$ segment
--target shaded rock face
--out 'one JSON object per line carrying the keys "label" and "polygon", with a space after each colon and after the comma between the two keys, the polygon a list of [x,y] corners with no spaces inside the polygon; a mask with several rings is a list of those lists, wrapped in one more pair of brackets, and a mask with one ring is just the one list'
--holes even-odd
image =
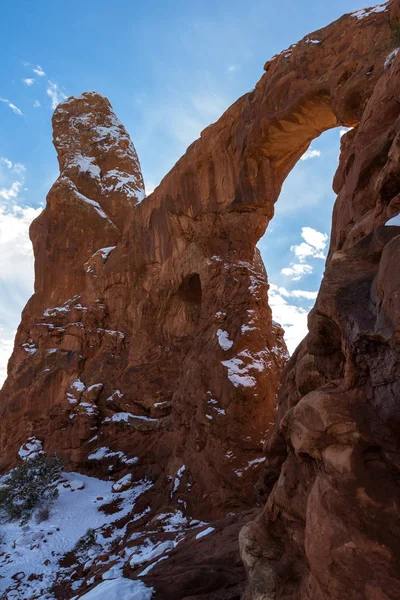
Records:
{"label": "shaded rock face", "polygon": [[[399,228],[382,225],[399,211],[399,101],[400,61],[392,52],[396,45],[398,3],[356,12],[309,36],[268,62],[255,90],[239,99],[215,124],[207,128],[149,197],[145,198],[138,159],[126,132],[104,97],[90,92],[61,104],[53,114],[54,140],[60,163],[60,176],[48,195],[46,208],[31,227],[36,273],[35,293],[25,309],[9,366],[9,376],[0,394],[2,468],[14,465],[18,450],[31,436],[41,441],[46,451],[58,450],[70,467],[103,476],[116,473],[150,478],[154,484],[152,511],[171,505],[200,518],[216,518],[255,502],[254,484],[262,464],[261,444],[265,442],[266,466],[261,492],[269,495],[263,514],[242,529],[240,548],[249,583],[245,595],[248,600],[366,598],[373,600],[398,597],[398,423],[397,277]],[[285,368],[275,417],[276,394],[286,355],[281,329],[272,322],[267,296],[268,282],[256,245],[268,225],[284,179],[315,137],[338,124],[354,128],[342,140],[340,164],[333,186],[337,194],[326,273],[308,325],[310,332]],[[217,575],[212,590],[194,576],[191,587],[172,575],[182,573],[178,549],[175,566],[157,565],[149,581],[176,580],[175,598],[240,598],[244,574],[235,562],[235,574],[222,580],[229,592],[217,591],[222,581]],[[187,560],[203,562],[188,549]]]}
{"label": "shaded rock face", "polygon": [[383,225],[400,211],[399,159],[400,111],[398,88],[400,77],[400,62],[395,58],[386,66],[363,111],[358,126],[343,137],[339,167],[334,180],[334,189],[338,195],[333,213],[331,244],[324,277],[316,303],[309,316],[309,334],[297,349],[284,371],[273,435],[266,444],[265,490],[269,495],[263,514],[241,531],[241,552],[249,580],[246,598],[260,600],[365,598],[369,600],[399,598],[400,548],[399,509],[399,434],[400,410],[398,401],[400,369],[398,338],[400,314],[397,269],[400,257],[400,227]]}
{"label": "shaded rock face", "polygon": [[[137,479],[147,477],[157,484],[158,505],[176,505],[199,518],[223,515],[238,506],[255,504],[254,479],[263,467],[262,446],[273,423],[279,375],[287,354],[280,327],[273,324],[267,300],[267,277],[258,250],[247,239],[251,232],[240,213],[228,215],[228,231],[224,231],[224,213],[203,210],[200,196],[195,207],[189,204],[197,192],[197,184],[186,185],[188,202],[176,209],[183,201],[160,191],[145,199],[143,181],[135,149],[107,100],[94,92],[60,103],[53,116],[54,142],[59,158],[60,176],[48,194],[46,208],[30,228],[35,253],[36,289],[24,312],[9,367],[9,376],[1,393],[1,440],[3,467],[15,464],[19,448],[30,437],[35,437],[47,452],[58,451],[69,468],[101,476],[132,471]],[[235,228],[237,241],[232,244],[228,233]]]}

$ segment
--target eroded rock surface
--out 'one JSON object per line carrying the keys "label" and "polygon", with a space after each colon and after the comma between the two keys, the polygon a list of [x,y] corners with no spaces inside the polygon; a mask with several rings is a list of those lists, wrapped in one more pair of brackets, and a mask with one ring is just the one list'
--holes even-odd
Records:
{"label": "eroded rock surface", "polygon": [[[222,213],[203,210],[201,197],[195,210],[190,203],[175,211],[168,195],[160,190],[145,200],[142,176],[134,147],[107,100],[94,92],[60,103],[53,116],[54,140],[62,173],[48,194],[46,208],[31,226],[36,275],[35,292],[24,311],[1,400],[3,466],[15,464],[20,446],[33,435],[48,453],[56,449],[70,467],[105,476],[133,470],[136,478],[148,477],[158,482],[159,504],[178,505],[198,517],[220,516],[241,505],[255,504],[254,481],[263,461],[262,448],[273,421],[279,375],[287,354],[280,327],[272,324],[267,298],[267,277],[255,243],[249,245],[249,227],[240,232],[241,213],[228,215],[228,229],[236,230],[237,241],[233,244],[224,228]],[[197,187],[187,190],[189,203]]]}
{"label": "eroded rock surface", "polygon": [[[370,600],[398,598],[399,549],[398,512],[398,317],[396,272],[400,230],[383,224],[399,211],[398,136],[400,61],[396,54],[398,2],[347,15],[302,40],[268,62],[256,89],[242,97],[213,125],[207,128],[149,197],[145,198],[139,162],[129,137],[105,98],[92,92],[66,101],[56,109],[53,119],[55,146],[59,156],[60,176],[48,195],[46,208],[31,227],[36,273],[35,293],[25,309],[9,366],[9,376],[0,394],[2,468],[16,464],[18,450],[31,438],[40,441],[45,452],[57,450],[71,468],[106,477],[114,473],[152,482],[151,508],[142,527],[150,527],[161,510],[207,521],[240,512],[218,539],[231,553],[231,568],[218,547],[215,551],[215,573],[208,581],[204,573],[212,568],[190,537],[146,576],[159,598],[238,599],[244,588],[244,572],[237,562],[238,548],[230,542],[246,519],[241,511],[257,502],[254,486],[261,469],[263,442],[267,457],[264,483],[257,488],[268,497],[264,513],[241,530],[241,553],[248,579],[247,600],[366,598]],[[272,322],[267,295],[267,278],[256,244],[273,216],[273,208],[285,177],[316,136],[339,124],[354,128],[343,137],[340,164],[333,186],[338,195],[334,211],[330,251],[324,281],[309,322],[310,332],[285,368],[272,438],[279,375],[287,358],[281,329]],[[61,598],[73,593],[61,587]]]}
{"label": "eroded rock surface", "polygon": [[400,211],[399,159],[400,111],[399,97],[400,63],[394,54],[386,64],[356,127],[343,137],[340,164],[333,184],[338,195],[334,209],[330,249],[325,274],[315,306],[309,317],[309,333],[291,359],[284,372],[273,436],[266,445],[266,465],[264,484],[269,497],[263,514],[241,531],[241,551],[249,579],[246,598],[257,600],[283,599],[338,600],[342,598],[376,600],[400,598],[399,457],[399,376],[399,280],[397,273],[400,256],[400,227],[384,224]]}

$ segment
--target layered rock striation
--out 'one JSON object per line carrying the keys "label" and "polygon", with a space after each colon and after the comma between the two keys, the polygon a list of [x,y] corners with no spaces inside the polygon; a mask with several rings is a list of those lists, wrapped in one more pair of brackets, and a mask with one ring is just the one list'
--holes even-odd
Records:
{"label": "layered rock striation", "polygon": [[[91,91],[60,104],[53,115],[54,141],[60,163],[60,176],[48,194],[46,208],[30,227],[35,256],[35,293],[24,310],[8,370],[8,378],[0,394],[2,468],[14,466],[22,444],[39,440],[46,452],[59,452],[71,468],[102,476],[131,474],[153,481],[153,514],[168,506],[198,518],[215,519],[256,504],[254,485],[262,467],[261,445],[265,443],[266,469],[258,491],[268,499],[262,515],[241,530],[241,553],[248,577],[247,600],[366,598],[373,600],[398,597],[398,427],[397,266],[398,228],[383,225],[399,211],[399,115],[398,2],[350,14],[303,39],[266,63],[265,73],[253,91],[239,99],[215,124],[205,129],[152,194],[146,198],[138,158],[129,137],[105,98]],[[256,245],[273,216],[274,206],[285,178],[316,136],[339,125],[353,128],[343,137],[339,167],[333,186],[338,195],[334,210],[330,250],[321,290],[309,320],[309,333],[285,368],[275,413],[279,377],[287,356],[280,327],[273,323],[268,302],[268,280]],[[223,560],[224,577],[217,576],[210,588],[192,572],[189,587],[176,576],[176,598],[239,598],[243,588],[241,568],[230,580]],[[162,562],[149,575],[162,599],[169,573]]]}

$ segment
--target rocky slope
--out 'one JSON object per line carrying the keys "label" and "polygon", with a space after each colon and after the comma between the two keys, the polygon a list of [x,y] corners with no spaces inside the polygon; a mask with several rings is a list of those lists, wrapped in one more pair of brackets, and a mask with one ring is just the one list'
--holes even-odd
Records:
{"label": "rocky slope", "polygon": [[[124,553],[142,535],[163,535],[154,525],[161,514],[178,515],[185,533],[169,556],[141,577],[155,588],[155,598],[238,599],[243,591],[244,573],[239,560],[237,541],[239,528],[253,517],[241,532],[241,553],[248,577],[247,600],[361,598],[376,600],[398,597],[398,522],[397,296],[395,271],[399,229],[383,225],[399,211],[398,132],[400,63],[394,51],[398,44],[398,2],[347,15],[269,60],[256,89],[238,100],[214,125],[208,127],[147,199],[138,160],[131,141],[105,98],[92,92],[65,101],[53,113],[54,138],[61,174],[49,193],[45,210],[31,227],[36,273],[35,293],[24,310],[5,384],[0,394],[2,469],[11,467],[32,447],[61,453],[69,468],[98,476],[119,478],[130,473],[135,482],[152,482],[147,514],[135,507],[109,556],[119,556],[125,576],[138,577]],[[316,136],[338,124],[354,128],[343,138],[340,163],[334,184],[337,193],[326,273],[309,324],[310,332],[284,370],[275,420],[276,394],[286,355],[281,329],[270,320],[267,277],[256,247],[270,220],[285,177]],[[88,569],[70,561],[83,589],[98,582],[105,562],[98,556]],[[262,467],[262,443],[267,455],[264,482],[256,487],[268,498],[263,514],[256,518],[246,510],[257,505],[254,485]],[[219,523],[202,548],[188,531],[194,519]],[[61,576],[55,597],[71,597],[75,592]]]}

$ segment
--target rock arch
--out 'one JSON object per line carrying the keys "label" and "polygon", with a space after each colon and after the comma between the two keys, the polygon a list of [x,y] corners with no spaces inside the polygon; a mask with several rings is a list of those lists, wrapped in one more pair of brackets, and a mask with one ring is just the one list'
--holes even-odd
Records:
{"label": "rock arch", "polygon": [[[137,459],[136,476],[152,476],[161,504],[185,507],[195,516],[209,519],[255,502],[254,482],[260,463],[262,442],[268,442],[264,489],[269,498],[263,515],[241,535],[242,556],[249,576],[248,598],[360,598],[360,590],[369,599],[398,597],[397,486],[397,287],[390,275],[397,259],[397,228],[380,228],[398,209],[397,185],[399,104],[396,89],[400,65],[398,59],[384,72],[385,59],[394,46],[388,9],[373,9],[347,16],[309,36],[268,62],[258,86],[228,109],[218,122],[208,127],[147,199],[142,202],[143,183],[135,150],[105,97],[90,92],[58,106],[52,121],[61,174],[49,194],[46,209],[30,229],[36,258],[35,294],[24,311],[6,381],[0,396],[3,467],[13,465],[18,448],[33,434],[50,450],[59,449],[71,466],[99,474],[129,469],[123,459],[92,462],[94,429],[102,445]],[[344,137],[339,169],[334,182],[337,195],[326,274],[309,321],[310,332],[285,369],[275,418],[276,391],[286,354],[281,329],[273,324],[267,298],[268,281],[256,244],[268,225],[284,179],[315,137],[336,125],[358,126]],[[193,336],[182,335],[167,319],[179,286],[195,274],[201,283],[201,304]],[[130,435],[115,428],[109,413],[129,411]],[[91,413],[74,408],[81,406],[82,394],[91,399]],[[178,472],[186,474],[176,489],[171,482]],[[352,498],[352,522],[345,502]],[[385,489],[376,489],[382,473]]]}

